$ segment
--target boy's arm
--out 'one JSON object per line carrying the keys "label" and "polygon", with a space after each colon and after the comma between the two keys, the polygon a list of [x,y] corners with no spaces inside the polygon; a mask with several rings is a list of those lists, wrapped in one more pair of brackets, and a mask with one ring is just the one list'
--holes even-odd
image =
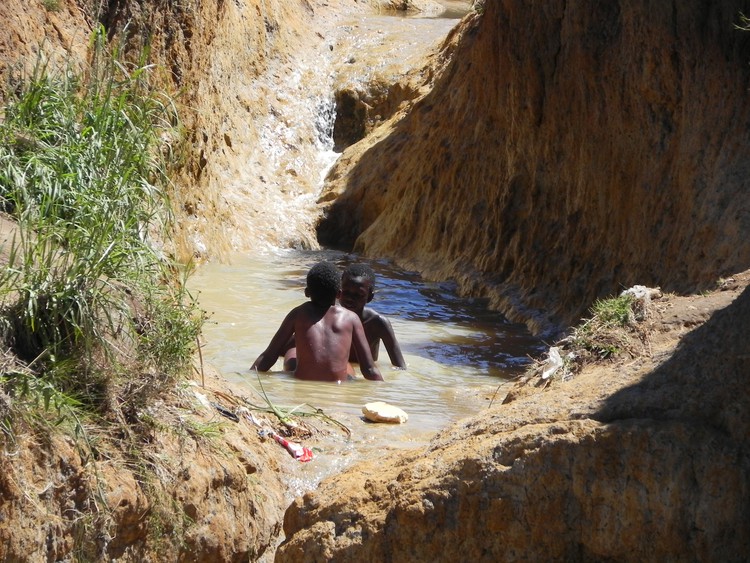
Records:
{"label": "boy's arm", "polygon": [[367,339],[361,322],[358,315],[351,313],[353,327],[352,336],[352,344],[359,360],[360,368],[364,377],[369,380],[383,381],[382,375],[373,360]]}
{"label": "boy's arm", "polygon": [[393,365],[401,369],[406,369],[406,363],[404,359],[390,322],[387,318],[380,315],[380,322],[381,326],[380,335],[389,357],[392,364]]}
{"label": "boy's arm", "polygon": [[266,349],[262,352],[254,362],[250,369],[265,372],[272,368],[280,356],[282,356],[286,350],[286,346],[291,338],[294,334],[295,313],[296,309],[293,309],[285,318]]}

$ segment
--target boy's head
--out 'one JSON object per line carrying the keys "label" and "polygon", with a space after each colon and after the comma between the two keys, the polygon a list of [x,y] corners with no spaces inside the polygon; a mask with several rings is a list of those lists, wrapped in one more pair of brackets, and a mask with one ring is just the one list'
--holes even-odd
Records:
{"label": "boy's head", "polygon": [[312,301],[323,304],[334,304],[337,297],[341,289],[341,277],[336,267],[329,262],[323,261],[314,265],[309,271],[307,275],[307,285],[305,293]]}
{"label": "boy's head", "polygon": [[365,264],[350,264],[342,276],[342,282],[340,302],[346,308],[361,314],[366,304],[372,300],[374,295],[375,275],[372,269]]}

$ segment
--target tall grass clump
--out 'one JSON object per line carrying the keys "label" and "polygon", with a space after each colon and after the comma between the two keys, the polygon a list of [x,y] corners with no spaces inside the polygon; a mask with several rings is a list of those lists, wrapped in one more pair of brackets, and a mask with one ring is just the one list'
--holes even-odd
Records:
{"label": "tall grass clump", "polygon": [[33,373],[33,385],[72,398],[84,408],[98,409],[106,403],[106,395],[119,375],[147,377],[145,382],[128,384],[130,389],[155,391],[187,367],[203,320],[185,287],[181,269],[160,250],[167,239],[171,214],[166,190],[169,185],[162,141],[173,133],[177,115],[170,100],[149,85],[150,66],[144,64],[145,54],[137,63],[126,63],[116,48],[108,48],[102,27],[92,35],[90,67],[83,75],[67,70],[52,71],[41,59],[4,109],[0,130],[0,209],[19,223],[16,236],[5,245],[9,263],[0,271],[0,342],[27,366],[25,377],[5,375],[4,386],[18,396],[21,389],[30,393],[29,372]]}

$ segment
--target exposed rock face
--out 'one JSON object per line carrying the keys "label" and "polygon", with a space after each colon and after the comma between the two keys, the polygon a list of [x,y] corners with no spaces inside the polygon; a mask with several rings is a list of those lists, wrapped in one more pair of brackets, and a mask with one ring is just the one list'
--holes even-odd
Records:
{"label": "exposed rock face", "polygon": [[351,33],[340,33],[334,49],[343,52],[344,56],[336,68],[334,81],[336,108],[336,115],[333,131],[334,149],[340,152],[369,135],[382,123],[390,119],[410,102],[424,94],[429,86],[433,75],[431,67],[425,65],[425,57],[435,50],[444,40],[455,20],[374,16],[369,18],[359,17],[347,23]]}
{"label": "exposed rock face", "polygon": [[750,266],[750,199],[746,188],[750,167],[750,34],[734,28],[748,3],[732,1],[642,2],[525,2],[518,0],[486,0],[483,13],[466,17],[459,35],[450,38],[457,48],[427,96],[345,153],[332,173],[326,205],[340,193],[318,228],[321,243],[349,246],[370,256],[388,256],[433,278],[455,278],[465,292],[490,295],[493,306],[538,332],[555,329],[576,320],[594,300],[638,283],[679,292],[711,287],[718,277]]}
{"label": "exposed rock face", "polygon": [[0,20],[3,24],[0,28],[0,75],[3,79],[0,88],[0,102],[4,102],[7,97],[6,87],[14,87],[19,79],[30,74],[38,63],[48,59],[51,68],[68,64],[75,68],[86,60],[89,35],[91,27],[85,12],[74,2],[61,0],[56,10],[46,10],[42,2],[24,2],[13,0],[0,2]]}
{"label": "exposed rock face", "polygon": [[[272,554],[280,529],[283,508],[287,502],[282,475],[294,461],[281,449],[262,443],[255,428],[246,423],[225,422],[216,412],[184,396],[182,404],[167,400],[149,414],[156,422],[147,442],[135,444],[139,457],[121,455],[108,439],[88,434],[87,438],[96,441],[97,459],[93,459],[86,441],[82,437],[80,443],[61,435],[29,435],[22,424],[14,424],[15,440],[3,434],[0,461],[0,560],[5,561],[181,561],[203,562],[230,561],[257,561]],[[228,385],[211,377],[209,387],[226,393]],[[213,425],[214,436],[199,436],[195,430]],[[175,425],[175,415],[182,423]]]}
{"label": "exposed rock face", "polygon": [[685,336],[676,351],[659,343],[661,331],[681,330],[700,309],[693,305],[682,306],[687,315],[676,324],[666,313],[655,337],[653,359],[584,373],[576,379],[497,407],[440,434],[426,450],[365,464],[325,482],[318,491],[296,501],[287,511],[284,527],[288,539],[277,552],[277,561],[716,561],[746,561],[750,556],[750,396],[746,384],[750,371],[750,289],[746,289],[731,306],[714,314],[704,325]]}

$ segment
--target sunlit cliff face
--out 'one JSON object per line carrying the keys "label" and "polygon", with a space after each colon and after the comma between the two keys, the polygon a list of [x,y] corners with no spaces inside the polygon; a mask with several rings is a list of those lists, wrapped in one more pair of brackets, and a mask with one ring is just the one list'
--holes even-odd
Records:
{"label": "sunlit cliff face", "polygon": [[[365,25],[346,20],[361,3],[269,2],[184,4],[125,3],[106,18],[111,26],[129,26],[131,44],[149,36],[158,75],[180,106],[183,122],[175,144],[178,173],[174,176],[179,255],[209,258],[231,250],[328,245],[352,247],[371,256],[393,258],[434,278],[454,278],[467,293],[489,295],[492,306],[540,331],[565,324],[583,314],[592,301],[634,284],[659,285],[666,291],[688,291],[711,286],[718,277],[746,267],[750,261],[750,198],[745,197],[744,179],[748,177],[748,33],[740,31],[734,2],[682,2],[678,7],[550,2],[529,9],[525,3],[486,1],[482,12],[470,14],[427,68],[407,54],[408,33],[398,49],[384,32],[379,42],[359,43]],[[19,61],[33,58],[36,40],[47,35],[69,53],[85,53],[91,25],[76,3],[62,2],[58,11],[29,8],[36,25],[18,17],[18,3],[4,2],[0,10],[17,24],[0,30],[0,54],[6,71]],[[331,152],[337,95],[364,111],[363,137],[343,152],[316,207],[321,179],[335,157]],[[389,51],[415,71],[390,71],[379,65]],[[325,212],[317,241],[315,231],[319,211]],[[340,142],[341,150],[358,135]]]}
{"label": "sunlit cliff face", "polygon": [[326,216],[318,227],[321,243],[351,247],[370,256],[388,256],[433,278],[456,278],[464,292],[489,295],[493,307],[541,332],[573,322],[595,301],[638,283],[679,292],[711,287],[720,276],[747,268],[750,258],[750,199],[745,188],[749,165],[748,90],[750,83],[750,34],[738,30],[736,3],[694,1],[677,6],[588,2],[577,3],[549,2],[530,8],[527,3],[486,1],[483,13],[467,17],[460,35],[449,43],[456,47],[426,96],[341,155],[323,197]]}

